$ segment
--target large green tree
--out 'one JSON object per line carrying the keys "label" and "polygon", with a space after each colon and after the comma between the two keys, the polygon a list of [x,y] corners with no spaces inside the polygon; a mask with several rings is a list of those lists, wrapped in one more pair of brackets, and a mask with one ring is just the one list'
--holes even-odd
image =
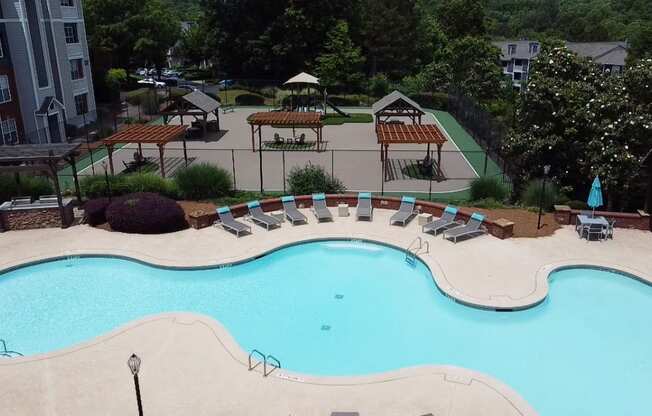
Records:
{"label": "large green tree", "polygon": [[316,69],[322,85],[327,86],[341,85],[354,86],[359,85],[363,77],[362,70],[362,66],[364,59],[361,54],[361,50],[352,41],[349,34],[349,25],[344,21],[339,21],[329,32],[323,53],[316,60],[317,64]]}

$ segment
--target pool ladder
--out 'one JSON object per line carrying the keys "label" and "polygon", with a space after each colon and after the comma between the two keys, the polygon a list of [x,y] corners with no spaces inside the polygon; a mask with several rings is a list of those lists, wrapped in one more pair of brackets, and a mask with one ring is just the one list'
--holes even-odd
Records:
{"label": "pool ladder", "polygon": [[[270,374],[276,369],[281,368],[281,364],[278,359],[271,355],[266,355],[259,351],[260,350],[253,349],[249,355],[248,360],[248,370],[251,371],[257,367],[262,361],[263,365],[263,377],[266,377]],[[252,360],[255,356],[259,357],[263,360],[260,360],[253,365]],[[268,365],[272,369],[268,371]]]}
{"label": "pool ladder", "polygon": [[5,357],[10,358],[23,356],[24,355],[20,353],[15,351],[11,351],[7,349],[6,342],[2,339],[0,339],[0,357]]}
{"label": "pool ladder", "polygon": [[405,251],[405,260],[408,264],[413,265],[415,264],[416,258],[417,255],[423,253],[429,253],[429,242],[424,240],[419,236],[412,241]]}

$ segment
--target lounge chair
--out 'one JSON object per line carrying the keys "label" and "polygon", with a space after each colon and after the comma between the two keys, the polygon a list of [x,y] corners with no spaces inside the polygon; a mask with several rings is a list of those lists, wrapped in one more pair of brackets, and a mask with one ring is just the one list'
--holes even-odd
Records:
{"label": "lounge chair", "polygon": [[454,228],[444,231],[443,238],[450,240],[456,243],[458,238],[463,236],[474,237],[478,235],[485,234],[486,230],[482,228],[482,223],[484,220],[484,216],[477,213],[473,213],[467,224]]}
{"label": "lounge chair", "polygon": [[313,202],[312,210],[319,222],[326,220],[332,221],[333,219],[332,213],[330,211],[327,207],[325,194],[321,193],[322,194],[313,194],[312,198]]}
{"label": "lounge chair", "polygon": [[365,219],[372,220],[373,212],[373,208],[372,204],[371,193],[367,192],[360,192],[358,195],[358,199],[356,213],[357,220]]}
{"label": "lounge chair", "polygon": [[230,210],[229,207],[222,207],[217,209],[218,221],[216,221],[215,226],[222,226],[226,230],[235,233],[239,238],[241,233],[246,232],[251,233],[251,227],[238,221],[234,219]]}
{"label": "lounge chair", "polygon": [[427,233],[432,233],[436,236],[440,231],[444,231],[451,228],[459,226],[463,224],[455,220],[458,211],[457,208],[451,206],[447,206],[444,211],[442,215],[439,219],[426,224],[422,226],[422,232]]}
{"label": "lounge chair", "polygon": [[285,214],[285,216],[292,225],[303,222],[303,223],[307,223],[307,217],[297,209],[295,202],[294,196],[283,196],[281,199],[283,207]]}
{"label": "lounge chair", "polygon": [[253,222],[261,226],[265,227],[268,231],[274,227],[280,227],[281,221],[271,216],[264,213],[260,205],[260,201],[252,201],[247,204],[250,216]]}
{"label": "lounge chair", "polygon": [[415,209],[416,198],[412,197],[408,197],[404,196],[402,199],[401,204],[398,211],[390,219],[390,226],[396,223],[400,223],[403,227],[418,213]]}

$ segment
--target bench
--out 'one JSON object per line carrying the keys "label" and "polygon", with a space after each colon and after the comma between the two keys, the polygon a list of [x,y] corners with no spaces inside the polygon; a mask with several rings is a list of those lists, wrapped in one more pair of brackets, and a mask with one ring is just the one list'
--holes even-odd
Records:
{"label": "bench", "polygon": [[235,106],[231,105],[226,105],[221,107],[223,114],[225,114],[231,112],[235,112]]}

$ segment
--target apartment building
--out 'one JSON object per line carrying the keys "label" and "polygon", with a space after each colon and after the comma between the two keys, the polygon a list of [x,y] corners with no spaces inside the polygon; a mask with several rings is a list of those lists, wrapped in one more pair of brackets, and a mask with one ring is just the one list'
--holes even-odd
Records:
{"label": "apartment building", "polygon": [[[492,43],[501,50],[501,62],[503,69],[503,73],[510,77],[515,89],[520,90],[527,84],[529,70],[531,62],[540,52],[541,46],[537,40],[505,40]],[[624,70],[627,53],[627,42],[566,42],[566,47],[580,56],[588,58],[601,67],[603,71],[616,74]]]}
{"label": "apartment building", "polygon": [[[16,91],[15,77],[12,63],[10,55],[10,46],[7,40],[5,26],[4,22],[0,22],[0,146],[7,145],[12,145],[18,143],[19,137],[23,135],[22,120],[18,95]],[[0,11],[0,19],[3,17]]]}
{"label": "apartment building", "polygon": [[0,0],[2,17],[0,21],[4,26],[4,31],[15,78],[15,91],[22,122],[22,134],[17,135],[20,143],[54,143],[66,141],[67,130],[95,120],[95,104],[82,4],[82,0]]}

